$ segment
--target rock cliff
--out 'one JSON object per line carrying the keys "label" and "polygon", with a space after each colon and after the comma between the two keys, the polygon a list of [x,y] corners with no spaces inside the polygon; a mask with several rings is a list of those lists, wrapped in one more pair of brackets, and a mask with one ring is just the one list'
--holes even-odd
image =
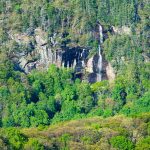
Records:
{"label": "rock cliff", "polygon": [[[97,82],[98,64],[99,55],[97,54],[90,56],[91,49],[86,47],[78,47],[80,46],[73,47],[69,47],[65,45],[62,46],[58,41],[61,39],[61,35],[55,33],[49,37],[48,37],[46,32],[39,28],[36,29],[31,32],[33,33],[15,34],[11,33],[9,34],[11,39],[15,40],[19,45],[25,45],[26,49],[27,50],[22,53],[18,53],[18,58],[19,58],[17,62],[20,69],[27,73],[34,69],[40,70],[47,69],[51,65],[49,64],[54,64],[59,67],[73,68],[75,70],[75,74],[76,76],[81,78],[90,82]],[[105,63],[103,59],[104,65],[103,63],[102,79],[110,79],[110,80],[114,79],[115,75],[113,72],[113,69],[110,64]]]}

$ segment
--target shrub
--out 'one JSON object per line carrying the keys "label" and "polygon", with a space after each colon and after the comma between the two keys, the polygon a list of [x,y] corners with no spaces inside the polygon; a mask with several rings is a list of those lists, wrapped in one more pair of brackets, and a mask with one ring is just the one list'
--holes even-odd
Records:
{"label": "shrub", "polygon": [[123,136],[115,136],[117,137],[112,137],[110,141],[111,145],[115,148],[119,149],[120,150],[132,150],[134,147],[133,143],[125,137]]}

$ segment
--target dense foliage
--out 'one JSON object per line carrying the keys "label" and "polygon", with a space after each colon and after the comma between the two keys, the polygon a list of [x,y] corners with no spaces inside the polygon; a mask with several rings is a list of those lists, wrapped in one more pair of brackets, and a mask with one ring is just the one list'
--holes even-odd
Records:
{"label": "dense foliage", "polygon": [[[7,127],[14,126],[28,127],[32,126],[47,125],[49,124],[67,120],[86,117],[87,116],[93,116],[97,115],[106,117],[114,115],[119,112],[130,116],[134,116],[139,114],[143,112],[149,112],[150,108],[150,102],[149,100],[150,94],[146,85],[145,89],[143,84],[141,82],[142,89],[136,82],[130,81],[134,79],[132,78],[128,79],[120,76],[120,77],[116,79],[114,85],[110,86],[107,81],[98,82],[91,85],[85,82],[81,82],[79,79],[73,80],[73,71],[66,69],[59,69],[53,64],[48,71],[42,72],[35,71],[30,74],[26,76],[24,74],[17,71],[7,72],[10,76],[7,80],[1,78],[1,81],[3,84],[0,89],[1,91],[1,126]],[[144,95],[141,97],[142,93]],[[149,82],[147,78],[147,82]],[[144,82],[143,80],[140,81]]]}
{"label": "dense foliage", "polygon": [[149,122],[150,114],[144,114],[134,118],[127,118],[120,116],[110,117],[106,119],[99,117],[66,122],[48,127],[44,127],[40,126],[37,128],[28,128],[22,129],[12,128],[0,129],[0,148],[7,149],[23,149],[27,150],[29,149],[42,150],[47,149],[58,150],[62,149],[69,150],[107,150],[111,149],[126,150],[149,150],[150,146],[150,138],[149,134],[150,130],[150,126]]}
{"label": "dense foliage", "polygon": [[[139,150],[149,150],[150,130],[149,116],[150,108],[150,61],[149,63],[150,49],[149,37],[150,31],[150,21],[149,16],[150,8],[150,4],[148,0],[1,0],[0,3],[0,127],[0,149],[33,149],[37,150],[48,149],[101,149],[111,149],[130,150],[134,149]],[[59,47],[53,47],[53,50],[64,46],[73,47],[79,46],[92,49],[93,54],[98,47],[96,32],[98,23],[102,25],[106,33],[104,36],[104,42],[102,46],[103,52],[107,62],[111,64],[116,72],[116,79],[112,82],[105,80],[92,84],[76,78],[72,69],[58,68],[54,65],[51,65],[48,70],[42,71],[33,70],[30,74],[26,74],[19,69],[14,59],[16,54],[21,52],[30,53],[33,51],[32,45],[35,41],[31,41],[32,44],[27,45],[20,45],[14,40],[10,38],[10,33],[25,33],[30,36],[34,36],[34,29],[40,28],[47,33],[47,39],[50,40],[50,37],[56,33],[56,40],[59,41]],[[101,116],[107,119],[91,121],[86,120],[77,122],[75,125],[80,127],[84,124],[88,126],[79,129],[79,131],[74,130],[69,132],[69,127],[61,128],[59,123],[65,121],[94,117]],[[113,33],[112,28],[117,29],[125,29],[125,26],[130,32]],[[53,131],[45,126],[58,124],[57,128]],[[125,115],[120,119],[107,118],[116,115]],[[33,127],[32,129],[19,129],[28,127]],[[33,128],[35,133],[30,134]]]}

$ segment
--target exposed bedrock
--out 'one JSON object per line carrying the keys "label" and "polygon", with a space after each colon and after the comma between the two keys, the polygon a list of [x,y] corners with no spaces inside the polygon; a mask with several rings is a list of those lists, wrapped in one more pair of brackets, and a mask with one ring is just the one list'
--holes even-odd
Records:
{"label": "exposed bedrock", "polygon": [[[27,73],[34,69],[40,70],[47,69],[50,65],[51,64],[56,64],[56,66],[60,67],[73,68],[75,71],[75,75],[78,77],[82,78],[83,80],[87,80],[90,82],[96,82],[97,80],[97,75],[99,72],[99,55],[98,53],[91,56],[90,55],[91,50],[88,48],[84,47],[74,47],[60,46],[56,39],[61,38],[56,34],[52,34],[54,35],[49,38],[50,39],[48,42],[47,34],[39,28],[35,29],[34,34],[31,36],[27,34],[14,34],[14,36],[11,32],[10,35],[11,39],[15,40],[18,44],[22,44],[27,45],[27,47],[32,50],[26,52],[20,53],[17,54],[19,59],[18,60],[18,64],[22,70]],[[102,71],[101,69],[102,75],[102,80],[104,79],[108,79],[113,80],[115,76],[113,69],[110,64],[109,65],[106,61],[103,56],[102,65]]]}

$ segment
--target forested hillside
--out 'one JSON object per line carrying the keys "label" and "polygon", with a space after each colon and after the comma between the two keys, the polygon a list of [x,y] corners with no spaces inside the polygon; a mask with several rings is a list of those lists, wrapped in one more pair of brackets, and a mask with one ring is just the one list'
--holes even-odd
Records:
{"label": "forested hillside", "polygon": [[150,150],[150,61],[150,2],[147,0],[1,0],[0,3],[0,128],[0,149],[21,150],[19,149],[34,150],[52,149],[73,150],[108,150]]}

